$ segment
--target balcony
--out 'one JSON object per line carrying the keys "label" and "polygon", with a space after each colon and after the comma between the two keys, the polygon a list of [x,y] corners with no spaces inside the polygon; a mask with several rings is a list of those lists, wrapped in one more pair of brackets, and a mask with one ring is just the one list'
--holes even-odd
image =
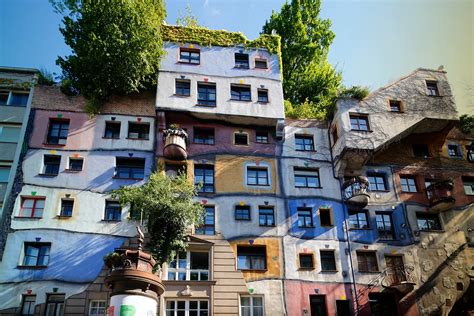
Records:
{"label": "balcony", "polygon": [[453,192],[454,184],[452,180],[446,180],[433,183],[426,188],[426,193],[428,198],[431,211],[437,212],[449,210],[454,205],[455,199],[453,196]]}
{"label": "balcony", "polygon": [[187,133],[183,129],[177,128],[171,128],[163,130],[163,135],[164,143],[163,153],[164,157],[169,159],[176,160],[185,160],[187,157],[187,153],[186,144],[188,137]]}
{"label": "balcony", "polygon": [[381,283],[383,287],[388,289],[397,291],[403,294],[407,294],[413,290],[416,283],[414,273],[414,267],[406,265],[399,265],[397,266],[389,266],[383,273],[383,277]]}
{"label": "balcony", "polygon": [[348,180],[343,183],[342,189],[344,193],[344,200],[349,206],[361,208],[364,207],[368,204],[370,197],[369,193],[368,195],[369,182],[367,178],[362,176],[358,176]]}

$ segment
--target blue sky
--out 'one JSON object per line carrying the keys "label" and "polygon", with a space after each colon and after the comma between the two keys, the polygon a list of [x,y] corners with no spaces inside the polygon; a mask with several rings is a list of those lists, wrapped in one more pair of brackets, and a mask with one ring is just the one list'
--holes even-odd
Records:
{"label": "blue sky", "polygon": [[[411,72],[418,67],[437,68],[442,64],[448,72],[448,77],[453,88],[459,112],[474,114],[474,0],[323,0],[321,16],[331,19],[336,38],[330,50],[329,60],[343,73],[345,85],[364,85],[373,90]],[[69,51],[58,29],[62,18],[54,12],[47,0],[0,0],[0,65],[7,66],[44,68],[60,73],[59,68],[54,64],[58,55],[66,55]],[[250,39],[256,38],[273,10],[279,10],[285,0],[167,0],[167,21],[170,25],[175,23],[180,11],[184,14],[187,3],[202,25],[215,29],[223,29],[243,32]]]}

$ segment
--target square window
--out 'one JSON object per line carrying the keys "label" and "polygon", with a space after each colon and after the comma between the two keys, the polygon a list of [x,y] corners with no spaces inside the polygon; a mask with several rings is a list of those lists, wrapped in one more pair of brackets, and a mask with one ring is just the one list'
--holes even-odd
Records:
{"label": "square window", "polygon": [[247,69],[249,68],[249,55],[247,54],[239,53],[235,53],[235,66],[236,68]]}
{"label": "square window", "polygon": [[294,167],[294,171],[295,187],[304,188],[320,188],[320,184],[319,171],[318,169],[306,168]]}
{"label": "square window", "polygon": [[120,135],[121,123],[119,122],[110,121],[105,123],[105,127],[104,138],[119,139],[120,137]]}
{"label": "square window", "polygon": [[359,210],[349,210],[349,228],[352,229],[365,229],[369,228],[367,217],[367,211],[365,210],[357,211]]}
{"label": "square window", "polygon": [[451,144],[449,145],[448,146],[448,153],[449,157],[462,157],[462,156],[459,145]]}
{"label": "square window", "polygon": [[57,155],[44,155],[44,163],[43,174],[48,175],[58,175],[60,166],[61,156]]}
{"label": "square window", "polygon": [[274,207],[272,206],[259,206],[259,226],[275,226],[275,222]]}
{"label": "square window", "polygon": [[129,139],[133,139],[148,140],[149,138],[150,124],[148,123],[141,123],[129,122],[128,127],[128,137]]}
{"label": "square window", "polygon": [[36,295],[23,295],[21,309],[21,316],[34,316],[35,314],[35,309]]}
{"label": "square window", "polygon": [[248,134],[246,133],[234,133],[234,144],[237,145],[248,145]]}
{"label": "square window", "polygon": [[40,218],[42,217],[45,205],[45,198],[43,197],[22,197],[21,200],[21,207],[19,217]]}
{"label": "square window", "polygon": [[258,102],[263,103],[268,103],[269,101],[268,94],[268,90],[266,89],[258,89]]}
{"label": "square window", "polygon": [[383,240],[394,240],[395,238],[393,226],[392,218],[390,213],[381,212],[377,212],[376,215],[376,222],[378,234],[380,239]]}
{"label": "square window", "polygon": [[463,185],[465,194],[468,195],[474,195],[474,177],[462,177]]}
{"label": "square window", "polygon": [[397,100],[391,100],[389,101],[390,105],[390,111],[393,112],[402,112],[401,101]]}
{"label": "square window", "polygon": [[200,227],[196,227],[195,234],[200,235],[215,235],[215,207],[213,206],[205,206],[205,213],[203,221],[203,223]]}
{"label": "square window", "polygon": [[439,93],[437,81],[428,81],[428,80],[426,81],[427,91],[429,96],[439,96]]}
{"label": "square window", "polygon": [[60,216],[63,217],[71,217],[73,212],[74,202],[74,200],[72,199],[62,199],[61,201],[61,205]]}
{"label": "square window", "polygon": [[400,180],[402,191],[403,192],[418,192],[417,189],[415,178],[416,177],[408,176],[400,176]]}
{"label": "square window", "polygon": [[320,208],[318,211],[319,214],[320,226],[333,226],[331,213],[331,209],[327,208]]}
{"label": "square window", "polygon": [[384,174],[368,174],[367,177],[369,181],[369,189],[372,191],[387,191],[388,189],[386,183],[386,179]]}
{"label": "square window", "polygon": [[199,184],[198,192],[203,193],[213,193],[214,191],[214,166],[212,165],[195,165],[194,168],[194,182],[197,187]]}
{"label": "square window", "polygon": [[314,264],[313,255],[312,253],[306,254],[308,253],[300,253],[299,256],[299,268],[302,269],[314,269]]}
{"label": "square window", "polygon": [[261,316],[265,315],[264,311],[263,296],[260,296],[253,295],[249,296],[240,296],[240,316]]}
{"label": "square window", "polygon": [[216,84],[214,83],[198,83],[197,88],[198,86],[198,97],[197,101],[198,105],[212,106],[216,106]]}
{"label": "square window", "polygon": [[268,132],[262,131],[256,131],[256,143],[261,143],[265,144],[268,143]]}
{"label": "square window", "polygon": [[7,105],[8,100],[9,96],[9,92],[7,91],[0,91],[0,105]]}
{"label": "square window", "polygon": [[307,207],[299,207],[298,209],[297,207],[298,223],[298,227],[301,228],[309,228],[313,227],[312,209]]}
{"label": "square window", "polygon": [[207,300],[177,300],[173,301],[167,300],[166,303],[166,316],[206,316],[210,315],[209,312],[208,305],[209,305]]}
{"label": "square window", "polygon": [[105,210],[105,215],[104,220],[109,221],[120,221],[122,216],[122,209],[120,203],[116,201],[106,201]]}
{"label": "square window", "polygon": [[250,206],[246,205],[236,205],[235,208],[235,219],[238,220],[245,220],[249,221],[250,219]]}
{"label": "square window", "polygon": [[335,254],[334,250],[320,250],[321,266],[321,270],[324,271],[337,271],[336,265]]}
{"label": "square window", "polygon": [[269,186],[268,170],[267,168],[249,167],[247,167],[247,185],[264,186]]}
{"label": "square window", "polygon": [[358,266],[359,272],[379,272],[377,260],[377,256],[375,251],[357,251],[356,254],[357,254]]}
{"label": "square window", "polygon": [[314,141],[313,136],[299,135],[295,135],[295,150],[300,151],[314,151]]}
{"label": "square window", "polygon": [[69,166],[68,170],[71,171],[82,171],[83,167],[84,158],[69,158]]}
{"label": "square window", "polygon": [[266,270],[266,246],[243,246],[237,245],[237,270]]}
{"label": "square window", "polygon": [[180,63],[193,64],[197,65],[200,64],[200,50],[196,49],[185,48],[181,47],[180,49],[180,53],[179,60]]}
{"label": "square window", "polygon": [[175,94],[181,96],[190,96],[190,84],[191,84],[190,80],[176,80],[175,83]]}
{"label": "square window", "polygon": [[106,316],[106,301],[104,300],[91,300],[89,306],[89,316]]}
{"label": "square window", "polygon": [[47,144],[58,145],[65,145],[67,140],[68,133],[69,127],[69,120],[55,119],[50,119],[49,124],[47,139]]}
{"label": "square window", "polygon": [[193,141],[195,144],[199,144],[214,145],[215,141],[214,133],[214,129],[212,128],[204,128],[194,127],[193,134]]}
{"label": "square window", "polygon": [[369,131],[369,127],[368,116],[366,115],[359,115],[351,114],[350,117],[351,129],[355,131]]}
{"label": "square window", "polygon": [[231,84],[231,100],[238,101],[251,101],[251,88],[250,86],[238,85]]}
{"label": "square window", "polygon": [[0,142],[11,143],[18,143],[20,137],[21,127],[22,126],[16,126],[0,125]]}
{"label": "square window", "polygon": [[26,106],[28,102],[29,96],[29,94],[28,93],[24,93],[12,92],[11,95],[9,102],[9,105],[20,106]]}
{"label": "square window", "polygon": [[437,214],[419,213],[417,213],[417,223],[419,230],[424,231],[438,231],[442,229],[440,220]]}
{"label": "square window", "polygon": [[429,148],[427,144],[414,144],[413,147],[413,152],[415,157],[424,158],[428,158],[430,157]]}
{"label": "square window", "polygon": [[47,266],[49,262],[50,254],[51,243],[28,242],[24,242],[24,254],[22,266]]}
{"label": "square window", "polygon": [[256,58],[255,61],[255,68],[262,69],[267,69],[268,67],[267,63],[267,59],[260,58]]}
{"label": "square window", "polygon": [[136,158],[120,157],[116,157],[116,167],[115,178],[122,179],[136,179],[136,180],[144,178],[145,160],[144,158]]}

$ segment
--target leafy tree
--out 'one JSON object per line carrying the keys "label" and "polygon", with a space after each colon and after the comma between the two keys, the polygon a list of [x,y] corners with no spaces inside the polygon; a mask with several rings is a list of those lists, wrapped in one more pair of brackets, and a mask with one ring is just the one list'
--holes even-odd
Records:
{"label": "leafy tree", "polygon": [[114,94],[126,94],[155,87],[158,67],[163,53],[160,28],[165,15],[163,0],[50,0],[57,12],[63,14],[63,25],[60,30],[64,37],[66,44],[72,48],[72,55],[57,58],[57,64],[61,66],[64,78],[69,80],[74,88],[78,90],[88,99],[92,108],[98,110],[101,103]]}
{"label": "leafy tree", "polygon": [[472,115],[464,114],[460,116],[460,121],[459,125],[462,132],[466,134],[474,134],[474,116]]}
{"label": "leafy tree", "polygon": [[178,26],[191,27],[191,28],[200,27],[199,23],[197,19],[193,14],[189,4],[188,4],[185,9],[185,14],[183,15],[180,10],[179,14],[179,18],[177,18],[176,23]]}
{"label": "leafy tree", "polygon": [[202,205],[192,200],[197,194],[195,186],[187,180],[185,174],[181,174],[174,178],[168,177],[162,173],[158,172],[152,174],[147,182],[142,187],[131,186],[123,187],[112,192],[112,196],[119,199],[122,206],[131,206],[131,218],[138,219],[144,218],[148,229],[149,240],[147,247],[153,256],[157,261],[157,266],[159,266],[168,260],[175,252],[186,248],[186,242],[187,228],[193,225],[201,225],[204,213],[204,209]]}
{"label": "leafy tree", "polygon": [[362,100],[369,95],[370,91],[368,87],[358,86],[353,86],[349,88],[345,87],[341,87],[340,91],[339,92],[339,97],[350,97],[354,98],[358,100]]}
{"label": "leafy tree", "polygon": [[54,79],[54,74],[46,69],[47,68],[41,68],[39,72],[38,79],[38,84],[43,85],[51,86],[55,84],[56,83]]}
{"label": "leafy tree", "polygon": [[331,24],[330,20],[319,18],[321,0],[292,0],[291,3],[285,3],[279,13],[273,12],[270,18],[263,27],[263,33],[270,34],[275,30],[282,38],[282,59],[283,87],[285,98],[296,108],[304,103],[308,106],[313,107],[318,116],[325,116],[332,110],[342,78],[340,73],[328,63],[327,58],[329,48],[335,36],[330,28]]}

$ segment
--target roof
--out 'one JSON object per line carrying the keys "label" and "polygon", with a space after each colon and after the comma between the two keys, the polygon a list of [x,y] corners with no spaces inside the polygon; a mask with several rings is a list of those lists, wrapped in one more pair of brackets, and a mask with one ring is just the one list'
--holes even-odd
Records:
{"label": "roof", "polygon": [[19,73],[30,73],[32,74],[39,73],[39,70],[34,68],[26,68],[16,67],[0,66],[0,72]]}

